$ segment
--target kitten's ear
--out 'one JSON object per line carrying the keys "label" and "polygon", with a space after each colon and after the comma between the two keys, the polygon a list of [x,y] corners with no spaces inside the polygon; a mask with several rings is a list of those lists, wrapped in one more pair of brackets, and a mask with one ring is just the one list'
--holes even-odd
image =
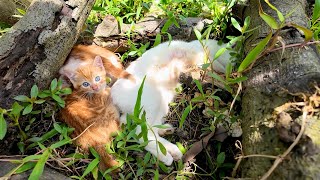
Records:
{"label": "kitten's ear", "polygon": [[61,75],[67,77],[74,86],[75,80],[75,73],[71,71],[65,70],[64,70],[60,72]]}
{"label": "kitten's ear", "polygon": [[101,68],[103,70],[105,70],[102,59],[100,56],[96,56],[93,63],[94,65],[95,66]]}

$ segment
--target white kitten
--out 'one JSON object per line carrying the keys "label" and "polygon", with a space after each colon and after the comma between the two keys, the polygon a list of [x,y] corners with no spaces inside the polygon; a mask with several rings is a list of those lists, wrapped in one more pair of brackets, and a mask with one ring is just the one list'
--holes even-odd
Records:
{"label": "white kitten", "polygon": [[[182,41],[176,41],[166,42],[148,50],[138,59],[130,64],[126,71],[132,74],[136,80],[135,82],[125,79],[120,79],[111,87],[111,94],[113,101],[123,113],[121,117],[121,123],[126,123],[126,113],[133,113],[137,97],[138,90],[145,75],[146,78],[141,99],[141,106],[146,112],[146,116],[147,122],[155,134],[154,135],[150,129],[148,132],[148,138],[149,142],[145,149],[157,157],[167,165],[171,165],[173,161],[181,159],[182,154],[176,145],[159,136],[159,133],[163,133],[163,130],[152,126],[164,124],[164,118],[169,110],[168,104],[173,101],[173,99],[176,94],[174,88],[179,84],[178,80],[180,73],[187,72],[191,69],[197,68],[204,64],[207,58],[212,59],[217,51],[226,45],[218,45],[216,40],[209,40],[205,42],[205,49],[199,41],[186,42]],[[212,63],[215,71],[224,72],[227,64],[230,60],[229,52],[226,52]],[[163,154],[157,146],[156,140],[162,143],[166,148],[168,154]],[[137,131],[137,134],[141,132],[140,126]],[[139,140],[143,143],[143,138]]]}

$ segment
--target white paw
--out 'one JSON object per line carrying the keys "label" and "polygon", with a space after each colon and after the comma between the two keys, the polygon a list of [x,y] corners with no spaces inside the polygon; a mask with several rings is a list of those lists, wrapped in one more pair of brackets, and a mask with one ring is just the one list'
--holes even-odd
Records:
{"label": "white paw", "polygon": [[159,156],[159,160],[163,162],[166,166],[170,166],[173,162],[174,159],[173,158],[168,152],[166,156],[161,158]]}
{"label": "white paw", "polygon": [[179,161],[182,157],[183,155],[179,148],[176,146],[175,147],[170,149],[169,152],[175,161]]}
{"label": "white paw", "polygon": [[171,124],[163,124],[168,127],[163,129],[161,128],[159,128],[158,133],[160,136],[170,135],[174,133],[175,129]]}

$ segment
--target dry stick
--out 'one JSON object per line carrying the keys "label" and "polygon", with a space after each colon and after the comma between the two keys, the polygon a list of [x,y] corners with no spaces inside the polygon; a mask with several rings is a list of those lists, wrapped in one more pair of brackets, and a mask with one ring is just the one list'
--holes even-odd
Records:
{"label": "dry stick", "polygon": [[236,95],[233,100],[230,106],[229,113],[228,113],[230,116],[231,110],[232,110],[235,103],[236,99],[240,93],[242,89],[242,82],[240,82],[239,85]]}
{"label": "dry stick", "polygon": [[295,140],[286,151],[275,160],[273,165],[272,166],[268,171],[268,172],[263,175],[261,179],[262,180],[266,180],[277,167],[283,160],[292,150],[299,141],[301,138],[305,129],[307,114],[307,107],[309,106],[305,106],[303,109],[302,121],[301,128],[301,129],[296,139]]}

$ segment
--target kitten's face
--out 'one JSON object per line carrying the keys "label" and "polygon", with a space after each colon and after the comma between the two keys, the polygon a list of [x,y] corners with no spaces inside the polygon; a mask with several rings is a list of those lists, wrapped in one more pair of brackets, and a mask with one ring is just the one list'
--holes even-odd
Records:
{"label": "kitten's face", "polygon": [[85,67],[81,67],[78,69],[73,81],[73,84],[74,88],[88,93],[95,93],[100,92],[100,91],[105,89],[106,87],[106,73],[99,68],[91,66],[83,66]]}
{"label": "kitten's face", "polygon": [[70,71],[66,73],[67,76],[70,80],[73,85],[74,88],[83,92],[86,93],[92,94],[93,93],[97,93],[105,89],[107,84],[106,81],[106,72],[104,67],[102,61],[101,57],[97,56],[94,60],[93,63],[85,65],[80,65],[74,73]]}

